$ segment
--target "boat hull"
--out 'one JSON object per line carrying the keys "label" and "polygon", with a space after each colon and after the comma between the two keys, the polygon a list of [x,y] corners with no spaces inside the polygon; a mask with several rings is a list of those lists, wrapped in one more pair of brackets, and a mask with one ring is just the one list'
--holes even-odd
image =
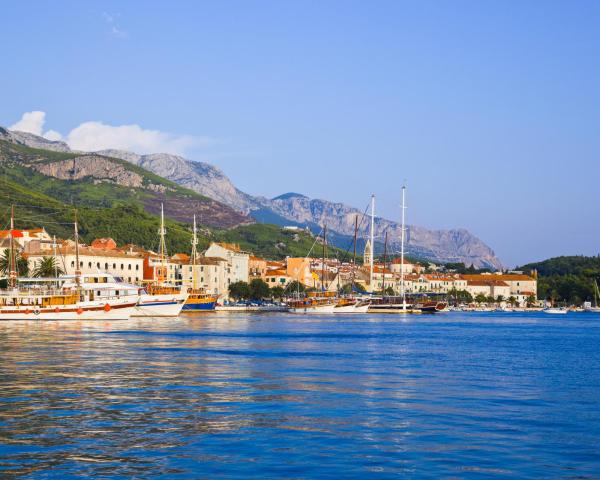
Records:
{"label": "boat hull", "polygon": [[567,310],[566,309],[554,308],[549,308],[542,311],[544,312],[544,313],[553,315],[566,314],[567,314]]}
{"label": "boat hull", "polygon": [[336,307],[334,303],[330,305],[311,305],[295,307],[290,308],[287,310],[291,313],[310,314],[322,314],[335,313],[335,309]]}
{"label": "boat hull", "polygon": [[161,294],[159,295],[142,295],[132,315],[135,317],[174,317],[178,316],[182,309],[187,298],[187,294]]}
{"label": "boat hull", "polygon": [[189,298],[188,300],[183,306],[182,311],[211,311],[215,310],[217,299],[196,300],[195,298],[192,302]]}
{"label": "boat hull", "polygon": [[359,305],[353,304],[355,305],[350,305],[336,306],[333,313],[340,314],[349,314],[364,313],[368,313],[369,308],[368,304],[363,305]]}
{"label": "boat hull", "polygon": [[369,306],[368,311],[370,313],[402,314],[421,313],[421,309],[415,309],[412,304],[392,303],[388,304],[373,304]]}
{"label": "boat hull", "polygon": [[112,305],[108,310],[104,305],[90,306],[69,306],[69,308],[39,309],[20,308],[14,309],[6,309],[0,311],[0,321],[28,320],[39,321],[80,320],[128,320],[132,315],[135,309],[135,303]]}

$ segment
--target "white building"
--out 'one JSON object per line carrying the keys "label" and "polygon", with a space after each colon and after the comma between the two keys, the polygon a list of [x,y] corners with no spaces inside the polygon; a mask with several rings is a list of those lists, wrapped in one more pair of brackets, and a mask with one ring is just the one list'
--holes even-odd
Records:
{"label": "white building", "polygon": [[213,257],[226,259],[230,267],[230,281],[233,282],[240,281],[249,282],[249,259],[250,255],[248,253],[241,251],[239,245],[226,243],[212,243],[204,253],[204,257]]}
{"label": "white building", "polygon": [[[144,257],[139,252],[130,252],[119,250],[110,250],[96,249],[85,246],[79,246],[79,268],[82,274],[89,274],[101,272],[106,272],[122,278],[127,283],[142,283],[144,268]],[[57,265],[66,274],[74,274],[76,270],[76,262],[75,247],[69,243],[57,247]],[[30,271],[34,270],[38,261],[45,257],[52,256],[52,251],[44,250],[30,251],[25,254]]]}

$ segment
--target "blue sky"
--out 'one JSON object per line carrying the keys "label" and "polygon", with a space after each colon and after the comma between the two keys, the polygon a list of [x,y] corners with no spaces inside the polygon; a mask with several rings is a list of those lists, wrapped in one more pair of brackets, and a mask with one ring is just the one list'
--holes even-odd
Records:
{"label": "blue sky", "polygon": [[[118,139],[131,134],[138,150],[157,148],[185,153],[189,158],[208,161],[222,168],[243,191],[269,196],[291,191],[365,207],[372,192],[377,193],[379,214],[397,219],[401,182],[408,180],[408,221],[432,228],[466,227],[489,244],[508,266],[562,254],[599,254],[600,210],[598,199],[600,136],[600,2],[474,2],[453,1],[427,2],[306,2],[10,2],[3,6],[0,124],[11,126],[27,111],[45,111],[44,133],[50,129],[85,146],[97,129]],[[110,129],[121,125],[139,125],[125,130]]]}

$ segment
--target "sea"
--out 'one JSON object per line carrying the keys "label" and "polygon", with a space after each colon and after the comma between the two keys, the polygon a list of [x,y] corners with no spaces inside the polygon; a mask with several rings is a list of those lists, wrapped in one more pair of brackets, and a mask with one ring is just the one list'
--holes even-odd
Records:
{"label": "sea", "polygon": [[171,319],[146,319],[104,322],[4,322],[0,324],[0,478],[195,478],[369,479],[374,478],[550,478],[585,479],[600,478],[600,315],[589,313],[566,314],[449,312],[432,315],[321,315],[210,313]]}

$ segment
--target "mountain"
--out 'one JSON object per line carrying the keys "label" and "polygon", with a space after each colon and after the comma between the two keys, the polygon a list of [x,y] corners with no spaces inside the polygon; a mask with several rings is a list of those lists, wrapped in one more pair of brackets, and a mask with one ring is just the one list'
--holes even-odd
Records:
{"label": "mountain", "polygon": [[[178,221],[189,222],[194,214],[201,218],[204,225],[220,228],[227,228],[254,223],[251,218],[228,206],[163,178],[140,167],[123,160],[93,153],[81,153],[33,148],[27,144],[44,145],[43,138],[30,135],[15,134],[2,129],[0,133],[0,165],[6,178],[13,179],[29,189],[55,197],[60,194],[61,199],[84,206],[108,206],[119,203],[128,203],[140,206],[149,213],[158,214],[163,203],[166,215]],[[55,141],[52,146],[60,147]]]}
{"label": "mountain", "polygon": [[[80,235],[85,243],[99,237],[112,237],[120,244],[133,243],[149,249],[157,249],[158,240],[160,200],[166,204],[167,248],[169,252],[189,252],[191,236],[190,220],[195,212],[202,220],[200,229],[199,248],[204,250],[211,241],[238,243],[243,249],[274,259],[305,255],[314,243],[314,238],[310,233],[285,230],[277,226],[253,223],[252,219],[229,207],[176,184],[127,161],[101,154],[66,151],[56,142],[51,142],[33,135],[10,132],[0,127],[0,229],[6,229],[9,221],[10,204],[15,204],[16,228],[31,228],[44,227],[49,233],[61,238],[72,238],[74,205],[77,205]],[[49,149],[30,148],[25,143],[53,147]]]}
{"label": "mountain", "polygon": [[[500,262],[495,256],[493,251],[480,240],[465,229],[439,230],[430,230],[419,226],[409,225],[406,232],[406,250],[411,256],[441,262],[460,262],[480,268],[485,267],[496,269],[503,268]],[[369,219],[360,211],[344,204],[309,198],[303,195],[288,192],[269,201],[268,206],[275,214],[283,218],[293,220],[296,224],[316,228],[325,223],[330,230],[349,239],[354,235],[355,218],[358,216],[362,231],[366,232]],[[375,237],[381,245],[386,232],[388,237],[388,252],[395,253],[400,250],[401,224],[376,216],[375,223]]]}
{"label": "mountain", "polygon": [[203,162],[193,162],[181,156],[161,153],[156,154],[140,155],[131,152],[120,150],[103,150],[96,153],[126,160],[185,187],[200,193],[208,197],[228,205],[236,210],[246,214],[254,208],[256,203],[254,198],[238,190],[220,169]]}
{"label": "mountain", "polygon": [[[207,163],[193,161],[177,155],[162,154],[139,155],[132,152],[117,150],[103,150],[95,154],[120,159],[150,171],[175,183],[229,206],[233,209],[260,222],[281,225],[295,225],[309,228],[315,233],[319,233],[321,225],[327,224],[331,242],[342,248],[348,247],[352,240],[355,215],[363,215],[359,210],[344,204],[318,199],[312,199],[297,193],[287,193],[271,199],[247,194],[239,190],[221,170]],[[412,256],[438,262],[460,262],[480,268],[502,269],[502,264],[489,246],[465,229],[434,230],[412,225],[407,227],[407,251]],[[375,223],[376,251],[382,251],[384,233],[388,233],[390,251],[399,251],[400,224],[377,216]],[[53,142],[26,134],[28,138],[20,138],[21,142],[48,142],[48,148],[57,149],[64,148],[62,142]],[[358,246],[361,251],[364,246],[364,233]],[[367,230],[364,222],[362,232]],[[20,135],[17,131],[10,135]]]}

